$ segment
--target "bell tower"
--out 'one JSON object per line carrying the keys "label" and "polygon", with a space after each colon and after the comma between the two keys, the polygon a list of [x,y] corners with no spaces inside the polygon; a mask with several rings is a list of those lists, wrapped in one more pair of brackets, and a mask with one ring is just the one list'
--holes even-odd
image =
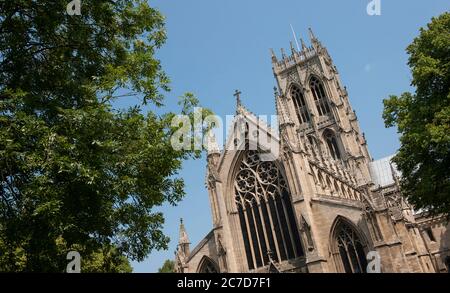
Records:
{"label": "bell tower", "polygon": [[354,175],[358,186],[364,186],[370,182],[370,176],[368,166],[371,160],[364,134],[361,132],[356,114],[350,104],[346,87],[342,85],[338,71],[327,50],[309,28],[310,47],[301,39],[301,51],[296,50],[291,42],[291,51],[289,55],[282,48],[280,60],[271,49],[273,72],[277,82],[277,111],[280,118],[280,130],[283,131],[287,125],[291,127],[289,138],[293,144],[298,143],[301,148],[311,151],[314,156],[327,160],[333,160]]}

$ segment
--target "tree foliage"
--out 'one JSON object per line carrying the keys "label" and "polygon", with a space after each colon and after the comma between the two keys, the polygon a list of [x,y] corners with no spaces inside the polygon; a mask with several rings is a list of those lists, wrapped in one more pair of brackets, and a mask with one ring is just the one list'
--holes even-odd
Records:
{"label": "tree foliage", "polygon": [[166,260],[161,268],[158,269],[158,273],[174,273],[174,261],[172,260]]}
{"label": "tree foliage", "polygon": [[393,159],[402,174],[401,185],[403,193],[412,204],[418,209],[423,209],[435,215],[440,214],[450,215],[450,13],[447,12],[435,18],[424,28],[420,29],[420,34],[408,47],[409,63],[412,73],[412,84],[415,88],[415,93],[406,92],[398,96],[391,96],[384,101],[384,110],[383,117],[387,127],[397,126],[400,137],[401,147]]}
{"label": "tree foliage", "polygon": [[[64,271],[67,263],[66,255],[69,250],[78,250],[84,260],[93,260],[89,270],[127,271],[124,257],[139,261],[143,260],[152,249],[167,249],[168,239],[162,232],[163,214],[153,209],[166,202],[175,205],[184,195],[182,180],[176,177],[183,160],[200,154],[189,150],[174,150],[170,144],[170,136],[175,130],[170,123],[175,113],[169,113],[158,115],[151,111],[144,115],[141,107],[145,104],[153,108],[163,106],[164,92],[169,91],[169,80],[155,56],[156,50],[165,42],[164,17],[144,0],[82,0],[81,16],[69,16],[66,11],[67,0],[44,1],[26,0],[0,1],[0,271]],[[140,99],[141,103],[129,109],[117,110],[113,106],[118,97]],[[182,111],[190,115],[198,100],[187,94]],[[111,269],[116,265],[122,268]]]}
{"label": "tree foliage", "polygon": [[114,247],[105,245],[104,248],[98,250],[92,253],[86,258],[81,258],[81,263],[82,273],[99,273],[103,272],[114,273],[132,273],[132,268],[127,258],[123,255]]}

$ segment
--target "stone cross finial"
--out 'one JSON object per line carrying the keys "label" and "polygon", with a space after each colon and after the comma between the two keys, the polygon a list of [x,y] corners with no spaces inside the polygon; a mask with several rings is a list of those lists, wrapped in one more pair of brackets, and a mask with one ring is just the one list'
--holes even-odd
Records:
{"label": "stone cross finial", "polygon": [[232,95],[235,97],[236,97],[237,106],[239,107],[241,104],[240,95],[242,92],[237,89],[236,89],[234,94]]}

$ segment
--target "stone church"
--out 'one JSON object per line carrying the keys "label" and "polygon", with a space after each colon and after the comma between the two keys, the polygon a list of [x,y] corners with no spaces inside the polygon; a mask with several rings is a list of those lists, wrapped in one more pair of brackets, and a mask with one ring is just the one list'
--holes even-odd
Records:
{"label": "stone church", "polygon": [[[401,175],[390,161],[390,157],[373,161],[355,112],[351,107],[346,89],[341,83],[338,71],[327,50],[310,30],[311,47],[302,42],[300,51],[291,46],[290,55],[283,50],[281,60],[272,52],[273,71],[276,81],[275,102],[278,119],[278,131],[274,130],[245,108],[241,103],[237,92],[237,108],[233,128],[225,143],[224,150],[220,151],[213,137],[208,146],[206,183],[212,212],[213,229],[191,250],[186,229],[181,221],[179,242],[175,256],[175,270],[180,273],[211,272],[304,272],[317,273],[321,272],[358,273],[366,272],[369,252],[379,255],[381,272],[448,272],[450,260],[449,243],[450,238],[446,220],[442,217],[430,218],[420,211],[415,211],[400,195],[398,179]],[[280,146],[274,160],[268,160],[271,151],[257,140],[263,136]]]}

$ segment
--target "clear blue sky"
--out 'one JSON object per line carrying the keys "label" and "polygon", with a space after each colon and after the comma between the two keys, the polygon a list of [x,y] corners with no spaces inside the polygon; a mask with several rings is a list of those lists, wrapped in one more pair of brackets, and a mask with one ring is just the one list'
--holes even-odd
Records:
{"label": "clear blue sky", "polygon": [[[446,0],[381,0],[381,16],[368,16],[365,9],[370,0],[348,0],[344,1],[310,0],[271,1],[264,0],[159,0],[149,2],[153,7],[157,7],[166,17],[168,41],[158,54],[166,72],[171,78],[172,91],[166,95],[166,110],[175,111],[177,97],[188,91],[195,93],[203,106],[207,107],[223,117],[234,113],[235,100],[232,95],[236,88],[241,90],[243,104],[254,113],[271,115],[275,113],[273,93],[275,82],[271,69],[269,48],[273,48],[280,56],[280,47],[289,48],[289,41],[293,40],[290,28],[291,23],[299,37],[307,38],[307,28],[311,26],[316,35],[327,48],[333,59],[349,92],[350,100],[359,117],[360,125],[366,135],[372,156],[377,159],[394,153],[398,147],[398,138],[395,129],[385,129],[381,116],[382,110],[382,99],[390,94],[397,94],[410,89],[410,76],[405,49],[418,33],[419,28],[425,25],[433,17],[450,10],[450,2]],[[180,175],[185,180],[187,195],[177,207],[165,206],[159,209],[164,212],[166,220],[164,231],[171,239],[168,251],[153,252],[143,263],[132,263],[135,272],[155,272],[166,259],[173,259],[178,237],[179,218],[184,218],[192,249],[212,228],[209,202],[205,183],[205,158],[194,161],[186,161]],[[132,99],[121,103],[129,104],[135,103]]]}

